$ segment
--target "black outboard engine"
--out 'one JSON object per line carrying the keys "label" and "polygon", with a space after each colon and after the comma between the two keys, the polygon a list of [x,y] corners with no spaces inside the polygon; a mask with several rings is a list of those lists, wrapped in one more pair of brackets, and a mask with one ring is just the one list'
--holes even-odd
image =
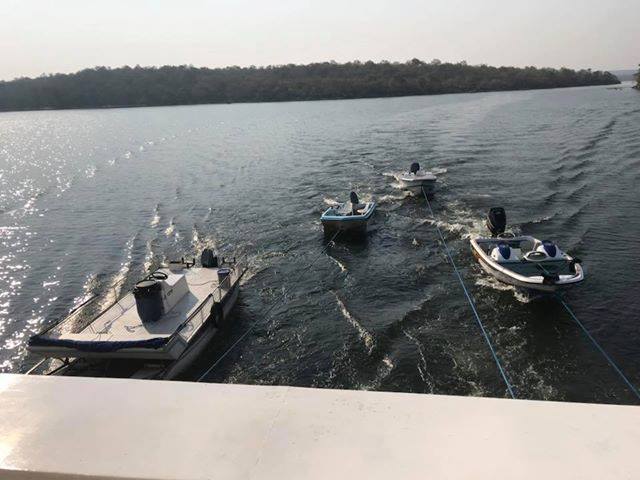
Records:
{"label": "black outboard engine", "polygon": [[352,212],[353,216],[358,214],[359,203],[359,199],[357,194],[353,191],[350,194],[350,201],[352,205]]}
{"label": "black outboard engine", "polygon": [[410,169],[410,173],[415,174],[420,170],[420,166],[418,162],[415,162],[411,164]]}
{"label": "black outboard engine", "polygon": [[503,207],[492,207],[489,211],[487,217],[486,224],[493,237],[499,236],[505,232],[506,226],[506,213]]}
{"label": "black outboard engine", "polygon": [[133,291],[138,314],[143,323],[151,322],[155,322],[164,314],[164,307],[162,297],[162,290],[161,283],[156,279],[151,276],[137,283]]}
{"label": "black outboard engine", "polygon": [[202,267],[207,268],[217,268],[219,265],[218,258],[215,254],[212,249],[207,248],[202,251],[201,258],[201,263]]}

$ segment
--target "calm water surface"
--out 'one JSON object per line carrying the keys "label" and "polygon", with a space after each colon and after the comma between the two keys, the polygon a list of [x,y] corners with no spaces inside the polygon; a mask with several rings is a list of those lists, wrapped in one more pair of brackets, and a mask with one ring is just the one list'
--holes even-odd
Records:
{"label": "calm water surface", "polygon": [[[451,268],[445,258],[423,200],[405,196],[388,175],[416,161],[440,173],[440,188],[433,202],[436,217],[520,398],[633,404],[633,397],[555,299],[530,297],[486,277],[471,257],[468,242],[470,235],[483,232],[483,217],[490,206],[505,206],[510,224],[518,231],[554,240],[585,263],[588,280],[565,295],[566,301],[636,385],[640,385],[640,288],[639,271],[640,93],[596,88],[340,101],[12,113],[0,113],[0,371],[23,372],[35,361],[24,352],[27,337],[63,315],[92,290],[107,298],[132,285],[149,267],[176,256],[196,254],[205,246],[249,256],[252,266],[244,284],[233,326],[217,339],[189,376],[195,379],[251,325],[260,324],[208,377],[209,381],[271,384],[505,397],[506,391]],[[351,188],[381,203],[369,240],[359,245],[338,243],[310,269],[303,269],[324,246],[319,216],[329,201],[346,197]],[[285,292],[288,300],[264,322],[262,313]]]}

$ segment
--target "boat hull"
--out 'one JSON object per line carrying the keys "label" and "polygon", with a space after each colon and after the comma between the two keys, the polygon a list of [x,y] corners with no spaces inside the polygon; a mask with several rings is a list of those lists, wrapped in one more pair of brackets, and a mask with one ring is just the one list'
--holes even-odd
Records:
{"label": "boat hull", "polygon": [[428,180],[408,180],[400,178],[398,180],[403,189],[407,190],[415,194],[422,194],[423,190],[427,194],[434,194],[436,187],[436,179]]}
{"label": "boat hull", "polygon": [[503,283],[524,289],[543,292],[552,293],[559,290],[561,286],[555,285],[533,284],[529,282],[524,282],[516,279],[492,267],[492,266],[481,258],[474,254],[474,255],[484,271]]}
{"label": "boat hull", "polygon": [[[41,372],[47,375],[80,376],[96,376],[126,378],[172,380],[184,373],[203,352],[218,331],[226,325],[239,296],[240,282],[246,270],[244,268],[234,279],[232,285],[218,301],[214,300],[206,317],[193,338],[188,343],[173,359],[159,358],[154,360],[154,354],[148,350],[144,352],[122,352],[122,356],[117,353],[109,358],[104,358],[97,356],[91,356],[80,359],[73,356],[73,351],[69,351],[69,355],[64,359],[56,354],[56,358],[65,362],[56,368],[51,368],[47,371]],[[114,367],[101,369],[101,366]]]}
{"label": "boat hull", "polygon": [[522,277],[511,273],[507,270],[495,266],[484,253],[475,240],[471,240],[472,253],[482,268],[489,274],[501,282],[510,285],[523,289],[540,292],[553,293],[567,288],[583,281],[583,275],[582,268],[578,265],[575,267],[580,270],[577,278],[555,283],[545,283],[533,278]]}
{"label": "boat hull", "polygon": [[174,379],[186,371],[201,354],[206,347],[218,332],[223,324],[226,324],[231,312],[237,301],[239,290],[238,284],[236,284],[225,298],[221,306],[221,310],[222,314],[221,318],[213,313],[207,321],[207,324],[201,335],[195,340],[183,354],[183,355],[162,372],[159,372],[158,379],[170,380]]}
{"label": "boat hull", "polygon": [[343,232],[351,234],[365,234],[367,230],[376,208],[375,202],[367,203],[365,214],[359,215],[339,215],[335,213],[335,209],[329,208],[321,217],[321,221],[325,234],[332,234],[336,232]]}
{"label": "boat hull", "polygon": [[323,230],[324,228],[325,233],[333,233],[339,231],[343,232],[358,233],[366,233],[368,229],[369,219],[364,220],[355,220],[351,221],[337,220],[322,220]]}

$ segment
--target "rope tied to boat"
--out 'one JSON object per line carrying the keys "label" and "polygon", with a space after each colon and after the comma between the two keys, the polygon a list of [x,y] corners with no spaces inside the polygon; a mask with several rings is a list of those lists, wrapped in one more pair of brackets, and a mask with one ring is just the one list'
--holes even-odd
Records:
{"label": "rope tied to boat", "polygon": [[460,284],[486,342],[489,348],[499,372],[507,388],[509,394],[512,399],[516,398],[513,388],[509,380],[492,343],[489,335],[478,313],[474,302],[469,293],[450,252],[442,232],[438,224],[424,187],[421,188],[429,210],[432,219],[444,248],[445,253],[453,268],[455,274]]}
{"label": "rope tied to boat", "polygon": [[[569,315],[580,328],[595,347],[602,355],[635,396],[640,400],[640,393],[638,390],[624,374],[615,362],[599,344],[567,304],[558,293],[555,294],[556,298],[561,305],[562,305]],[[546,274],[551,274],[541,264],[536,265]]]}
{"label": "rope tied to boat", "polygon": [[[287,297],[288,289],[284,286],[282,296],[274,302],[265,312],[262,320],[255,323],[244,332],[196,381],[200,382],[208,376],[236,346],[240,344],[256,327],[265,323],[269,319],[268,315]],[[341,231],[337,230],[331,238],[309,264],[302,270],[305,271],[312,267],[321,257],[327,250],[335,245],[335,240]]]}
{"label": "rope tied to boat", "polygon": [[557,293],[556,297],[559,302],[578,326],[579,326],[586,336],[607,361],[635,396],[640,400],[640,393],[637,389],[624,374],[614,361],[599,344],[562,298]]}

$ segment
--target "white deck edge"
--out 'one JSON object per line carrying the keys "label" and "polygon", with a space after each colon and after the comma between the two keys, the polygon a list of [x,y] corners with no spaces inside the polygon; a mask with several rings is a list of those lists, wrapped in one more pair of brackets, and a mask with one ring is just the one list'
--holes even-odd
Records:
{"label": "white deck edge", "polygon": [[0,479],[274,479],[532,479],[631,479],[640,476],[638,453],[640,442],[640,407],[428,395],[282,387],[62,377],[44,377],[0,374]]}

